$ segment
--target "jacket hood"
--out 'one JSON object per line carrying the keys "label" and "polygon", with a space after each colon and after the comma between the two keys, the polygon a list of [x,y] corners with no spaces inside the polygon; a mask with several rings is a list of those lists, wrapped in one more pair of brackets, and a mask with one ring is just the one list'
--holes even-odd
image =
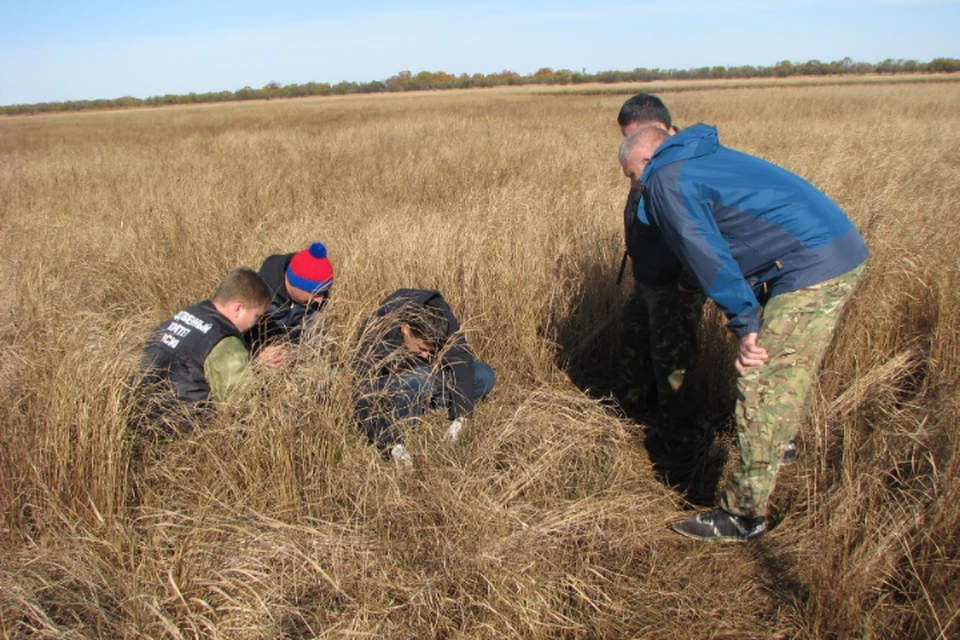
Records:
{"label": "jacket hood", "polygon": [[665,139],[656,150],[641,176],[640,183],[646,183],[650,174],[662,167],[672,163],[708,155],[715,153],[720,145],[717,129],[711,125],[697,124]]}

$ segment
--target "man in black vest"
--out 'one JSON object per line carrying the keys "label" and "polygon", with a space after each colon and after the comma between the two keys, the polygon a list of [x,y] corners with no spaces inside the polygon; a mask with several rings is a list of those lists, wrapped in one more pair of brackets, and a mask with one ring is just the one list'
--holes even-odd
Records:
{"label": "man in black vest", "polygon": [[265,281],[252,269],[242,267],[229,271],[210,299],[183,309],[155,329],[143,350],[140,369],[141,375],[138,387],[142,399],[148,401],[147,418],[170,436],[190,430],[212,418],[216,402],[223,401],[235,387],[250,361],[250,348],[243,335],[257,323],[270,302],[272,294]]}
{"label": "man in black vest", "polygon": [[250,333],[250,341],[253,351],[266,366],[273,367],[284,363],[290,358],[290,345],[299,342],[313,330],[332,291],[334,272],[323,243],[314,241],[308,248],[295,253],[271,255],[264,260],[259,273],[273,292],[272,301],[262,320]]}
{"label": "man in black vest", "polygon": [[412,458],[393,428],[396,421],[421,416],[425,409],[447,407],[451,423],[445,433],[444,440],[454,442],[459,438],[473,409],[475,400],[487,395],[495,385],[495,374],[490,366],[475,359],[448,304],[437,290],[401,289],[386,297],[361,329],[360,346],[353,363],[356,420],[370,440],[402,466],[412,467]]}

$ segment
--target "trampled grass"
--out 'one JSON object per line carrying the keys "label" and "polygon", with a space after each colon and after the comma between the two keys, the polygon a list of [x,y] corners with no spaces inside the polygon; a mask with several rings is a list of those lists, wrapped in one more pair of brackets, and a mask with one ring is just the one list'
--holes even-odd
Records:
{"label": "trampled grass", "polygon": [[[872,252],[865,278],[828,355],[796,466],[783,469],[773,503],[774,530],[750,545],[702,545],[676,536],[665,525],[689,508],[680,494],[656,480],[641,443],[641,427],[619,416],[602,397],[615,372],[618,312],[628,288],[614,283],[621,253],[621,215],[627,185],[616,162],[618,105],[638,87],[600,93],[508,89],[329,98],[2,119],[0,123],[0,416],[0,629],[10,638],[310,638],[314,637],[465,638],[948,638],[960,636],[960,339],[960,231],[960,83],[903,83],[862,85],[657,88],[680,124],[715,123],[724,143],[796,170],[835,199],[861,228]],[[295,368],[251,376],[211,428],[158,450],[132,451],[124,389],[148,330],[179,308],[208,296],[224,272],[241,263],[256,268],[268,254],[298,250],[314,239],[327,243],[337,274],[327,342],[302,351]],[[463,443],[441,444],[445,415],[431,415],[408,437],[416,468],[404,474],[381,460],[353,425],[347,367],[359,323],[383,296],[404,285],[440,289],[457,311],[476,350],[499,374],[498,387],[478,411]],[[730,344],[715,313],[707,314],[699,385],[702,416],[719,424],[715,468],[733,441],[722,423],[731,402]]]}

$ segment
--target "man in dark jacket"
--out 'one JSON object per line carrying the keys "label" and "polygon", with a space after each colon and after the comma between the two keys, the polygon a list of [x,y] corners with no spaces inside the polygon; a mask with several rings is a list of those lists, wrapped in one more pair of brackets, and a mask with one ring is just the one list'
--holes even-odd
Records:
{"label": "man in dark jacket", "polygon": [[334,280],[334,272],[323,243],[314,241],[308,248],[295,253],[271,255],[264,260],[259,272],[273,292],[273,299],[261,322],[251,332],[250,339],[253,350],[268,366],[281,364],[290,358],[290,345],[300,342],[306,336],[316,331],[320,314],[330,297]]}
{"label": "man in dark jacket", "polygon": [[660,231],[661,237],[728,319],[727,326],[741,341],[736,366],[739,373],[736,415],[741,463],[730,478],[718,509],[695,515],[672,526],[678,532],[697,539],[747,540],[766,530],[766,509],[786,447],[799,429],[813,382],[846,302],[852,297],[868,254],[864,240],[852,222],[834,202],[804,179],[764,160],[721,146],[714,127],[697,125],[670,137],[656,128],[638,129],[625,137],[618,158],[633,186],[642,190],[642,206],[637,215]]}
{"label": "man in dark jacket", "polygon": [[457,441],[473,410],[475,400],[489,394],[495,383],[495,374],[490,366],[475,359],[449,306],[440,293],[434,290],[400,289],[386,298],[362,327],[358,352],[353,364],[356,419],[370,441],[403,466],[412,466],[411,456],[392,427],[399,420],[419,417],[427,407],[448,407],[451,423],[444,436],[446,440]]}
{"label": "man in dark jacket", "polygon": [[143,350],[137,391],[147,407],[146,416],[150,428],[157,427],[168,436],[188,431],[212,418],[216,403],[224,400],[232,392],[250,361],[250,350],[243,334],[254,326],[266,309],[272,295],[268,286],[257,273],[242,266],[229,272],[209,300],[187,307],[157,327],[152,333]]}
{"label": "man in dark jacket", "polygon": [[[664,464],[669,456],[683,458],[701,436],[696,426],[695,406],[684,392],[698,355],[697,334],[705,296],[693,280],[684,276],[682,264],[661,239],[659,229],[638,220],[636,213],[641,199],[640,189],[631,188],[624,211],[625,252],[620,278],[629,255],[635,285],[622,311],[621,362],[619,377],[619,399],[629,413],[644,409],[650,387],[654,387],[659,416],[648,435],[648,448],[657,463]],[[638,128],[655,127],[671,134],[675,132],[669,111],[660,99],[653,95],[642,93],[629,98],[618,113],[618,123],[624,137]]]}

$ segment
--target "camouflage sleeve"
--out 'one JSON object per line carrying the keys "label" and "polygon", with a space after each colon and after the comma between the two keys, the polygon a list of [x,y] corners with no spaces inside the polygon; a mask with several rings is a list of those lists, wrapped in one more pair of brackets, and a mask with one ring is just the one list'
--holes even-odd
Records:
{"label": "camouflage sleeve", "polygon": [[238,337],[227,337],[219,342],[210,352],[204,363],[204,375],[211,389],[210,400],[220,402],[226,399],[233,390],[250,362],[250,356],[246,346]]}

